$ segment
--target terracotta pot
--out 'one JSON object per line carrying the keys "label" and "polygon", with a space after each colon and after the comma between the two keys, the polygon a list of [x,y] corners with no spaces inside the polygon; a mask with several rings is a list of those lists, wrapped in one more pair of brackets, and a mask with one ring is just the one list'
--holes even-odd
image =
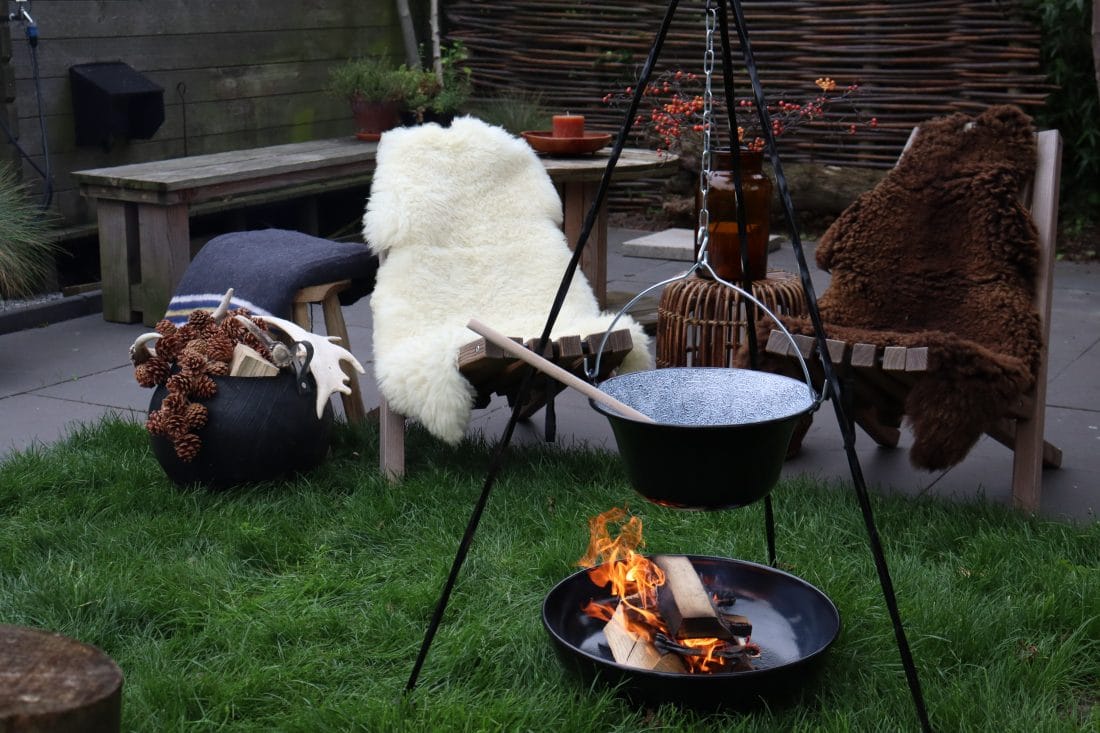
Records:
{"label": "terracotta pot", "polygon": [[366,100],[360,97],[354,97],[351,101],[351,107],[357,128],[356,137],[361,140],[370,141],[377,141],[382,133],[395,127],[399,124],[399,116],[400,106],[398,102],[394,101],[379,102]]}
{"label": "terracotta pot", "polygon": [[[709,227],[708,261],[720,278],[733,282],[743,281],[740,233],[738,229],[732,153],[727,149],[714,151],[708,198]],[[762,153],[741,149],[739,158],[745,204],[745,215],[748,251],[748,272],[750,280],[760,280],[766,278],[772,187],[771,181],[762,171]],[[701,206],[701,194],[696,191],[695,223]],[[697,258],[700,243],[695,241],[695,253]]]}
{"label": "terracotta pot", "polygon": [[[207,426],[195,432],[203,442],[198,454],[191,462],[181,461],[176,455],[172,442],[164,436],[151,436],[153,452],[170,479],[179,485],[200,484],[212,489],[223,489],[239,484],[276,479],[315,467],[327,456],[333,418],[331,405],[327,405],[321,418],[317,419],[315,403],[316,388],[311,375],[304,378],[310,389],[299,392],[294,374],[285,371],[274,377],[213,377],[219,391],[212,398],[202,401],[209,411]],[[158,386],[152,395],[150,412],[159,408],[167,393],[165,386]]]}

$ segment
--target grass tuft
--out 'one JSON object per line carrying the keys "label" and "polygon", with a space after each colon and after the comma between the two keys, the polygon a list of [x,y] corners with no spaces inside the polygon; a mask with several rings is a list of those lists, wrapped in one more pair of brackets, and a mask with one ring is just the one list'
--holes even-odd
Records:
{"label": "grass tuft", "polygon": [[[125,730],[260,730],[859,731],[915,729],[916,722],[858,510],[847,488],[808,480],[784,482],[774,491],[780,564],[828,593],[842,612],[843,628],[816,681],[793,703],[746,713],[701,713],[672,706],[634,707],[605,686],[584,686],[558,664],[540,620],[541,601],[584,551],[588,516],[625,504],[643,519],[649,552],[708,554],[764,561],[762,509],[707,513],[676,511],[648,504],[630,489],[617,456],[554,446],[511,450],[415,693],[406,699],[402,690],[488,465],[492,445],[471,441],[452,449],[416,430],[410,434],[410,475],[395,487],[378,475],[376,430],[340,426],[330,460],[305,477],[218,493],[174,487],[155,463],[144,428],[115,418],[79,430],[63,443],[10,456],[0,467],[0,619],[65,634],[103,648],[123,668]],[[875,496],[875,512],[933,723],[942,731],[1078,731],[1100,727],[1100,525],[1076,526],[1023,517],[994,506]]]}

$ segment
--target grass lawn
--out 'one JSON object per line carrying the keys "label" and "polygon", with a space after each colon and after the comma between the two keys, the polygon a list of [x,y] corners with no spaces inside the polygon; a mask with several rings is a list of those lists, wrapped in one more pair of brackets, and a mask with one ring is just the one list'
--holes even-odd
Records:
{"label": "grass lawn", "polygon": [[[765,561],[761,508],[701,514],[649,505],[630,489],[617,456],[554,448],[514,449],[498,482],[416,691],[406,700],[401,693],[488,465],[490,448],[472,442],[452,449],[413,431],[408,480],[392,487],[377,474],[377,435],[372,428],[339,430],[332,460],[300,480],[215,494],[171,485],[151,455],[143,427],[113,420],[77,431],[62,445],[12,456],[0,465],[0,621],[53,630],[98,646],[116,660],[126,675],[123,691],[124,729],[142,731],[205,730],[280,731],[873,731],[916,730],[917,724],[853,492],[808,481],[782,484],[775,490],[778,556],[783,567],[825,591],[841,610],[843,628],[814,682],[796,703],[745,713],[702,714],[670,706],[634,707],[602,685],[583,686],[560,666],[540,621],[541,603],[551,587],[572,572],[587,543],[587,517],[624,504],[644,520],[648,552],[689,553]],[[1078,526],[1025,518],[993,506],[875,497],[876,515],[933,724],[940,731],[1100,731],[1100,523]]]}

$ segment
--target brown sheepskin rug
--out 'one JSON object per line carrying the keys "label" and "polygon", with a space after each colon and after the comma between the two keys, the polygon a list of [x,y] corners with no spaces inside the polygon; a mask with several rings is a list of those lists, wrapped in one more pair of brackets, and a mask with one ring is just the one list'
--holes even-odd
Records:
{"label": "brown sheepskin rug", "polygon": [[[831,273],[831,283],[818,302],[827,337],[854,343],[929,347],[929,367],[909,391],[903,408],[915,438],[910,455],[912,465],[930,470],[944,469],[961,461],[986,429],[1004,414],[1007,405],[1032,386],[1042,353],[1040,321],[1033,304],[1038,256],[1037,233],[1018,195],[1034,174],[1036,155],[1032,120],[1015,106],[993,106],[975,118],[960,113],[923,123],[913,145],[880,184],[853,203],[822,236],[816,250],[817,265]],[[784,319],[793,332],[814,334],[809,319]],[[763,367],[790,373],[779,358],[762,355]],[[762,344],[771,326],[760,321]]]}

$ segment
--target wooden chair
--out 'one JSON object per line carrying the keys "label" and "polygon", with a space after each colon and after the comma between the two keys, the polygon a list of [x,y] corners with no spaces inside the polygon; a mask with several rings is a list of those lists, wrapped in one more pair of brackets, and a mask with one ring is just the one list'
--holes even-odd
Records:
{"label": "wooden chair", "polygon": [[[1040,501],[1042,468],[1061,466],[1061,451],[1043,439],[1047,376],[1053,272],[1056,239],[1062,140],[1058,130],[1047,130],[1037,134],[1037,165],[1031,185],[1022,194],[1038,233],[1039,255],[1034,305],[1041,319],[1042,357],[1032,389],[1005,406],[1003,417],[985,433],[1013,451],[1012,497],[1014,506],[1029,512],[1037,511]],[[906,396],[916,379],[929,369],[928,347],[877,346],[870,344],[827,340],[829,355],[843,385],[849,385],[850,414],[858,425],[881,446],[897,446]],[[793,356],[794,347],[781,332],[771,331],[764,350],[770,354]],[[816,351],[816,341],[810,336],[796,336],[798,351],[807,359]]]}
{"label": "wooden chair", "polygon": [[[463,345],[458,354],[458,369],[477,391],[476,408],[486,408],[494,394],[507,398],[509,406],[514,407],[526,365],[482,337]],[[404,442],[406,418],[392,409],[382,397],[379,411],[380,433],[380,467],[391,480],[398,480],[405,473],[405,455]],[[560,337],[549,344],[542,356],[560,367],[585,379],[585,357],[596,354],[605,333],[601,332],[584,337],[573,335]],[[553,399],[565,386],[544,375],[535,374],[534,382],[520,411],[520,419],[530,418],[540,409],[547,407],[546,440],[554,440]],[[597,381],[609,377],[634,347],[630,330],[622,329],[610,333],[601,358]],[[537,346],[537,339],[529,339],[524,345],[533,352]]]}

